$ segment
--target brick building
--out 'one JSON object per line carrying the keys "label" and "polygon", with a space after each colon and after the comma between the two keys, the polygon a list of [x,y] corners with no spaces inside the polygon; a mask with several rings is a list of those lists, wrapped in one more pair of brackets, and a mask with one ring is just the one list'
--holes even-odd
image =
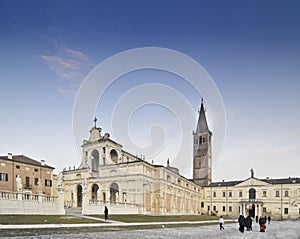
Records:
{"label": "brick building", "polygon": [[21,183],[22,188],[21,189],[23,193],[37,194],[54,195],[53,184],[53,172],[54,168],[48,165],[46,165],[44,160],[38,161],[23,155],[15,155],[9,154],[6,156],[0,156],[0,191],[10,191],[14,192],[18,191],[16,179],[19,175],[21,179],[22,185]]}

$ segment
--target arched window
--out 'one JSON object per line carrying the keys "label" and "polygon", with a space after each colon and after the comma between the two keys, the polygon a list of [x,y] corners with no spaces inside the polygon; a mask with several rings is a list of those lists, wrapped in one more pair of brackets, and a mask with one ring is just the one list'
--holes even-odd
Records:
{"label": "arched window", "polygon": [[256,199],[256,190],[254,188],[250,188],[252,189],[249,189],[249,199]]}
{"label": "arched window", "polygon": [[116,163],[118,162],[118,154],[116,150],[112,149],[110,152],[111,160]]}
{"label": "arched window", "polygon": [[99,163],[99,152],[97,150],[93,150],[92,153],[92,171],[96,172],[98,171]]}
{"label": "arched window", "polygon": [[112,183],[110,187],[110,202],[113,203],[119,202],[119,187],[117,183]]}
{"label": "arched window", "polygon": [[97,184],[93,184],[92,187],[92,201],[97,201],[97,195],[99,187]]}

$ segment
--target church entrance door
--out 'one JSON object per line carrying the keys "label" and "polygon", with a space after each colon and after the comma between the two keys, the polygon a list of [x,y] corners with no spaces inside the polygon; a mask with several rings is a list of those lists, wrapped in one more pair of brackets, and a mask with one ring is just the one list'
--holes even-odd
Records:
{"label": "church entrance door", "polygon": [[253,219],[255,216],[255,204],[251,204],[253,205],[250,205],[249,210],[249,214]]}
{"label": "church entrance door", "polygon": [[115,203],[119,201],[119,188],[118,184],[114,183],[112,183],[110,187],[110,202],[114,204]]}
{"label": "church entrance door", "polygon": [[77,187],[77,207],[82,207],[82,187],[83,186],[79,185]]}

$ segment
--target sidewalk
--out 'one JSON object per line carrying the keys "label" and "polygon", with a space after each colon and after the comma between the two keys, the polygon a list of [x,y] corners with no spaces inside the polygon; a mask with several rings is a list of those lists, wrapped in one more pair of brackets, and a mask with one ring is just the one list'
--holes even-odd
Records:
{"label": "sidewalk", "polygon": [[[86,216],[81,216],[83,217],[95,220],[103,221],[106,223],[95,223],[73,224],[23,224],[17,225],[19,224],[9,225],[0,225],[0,230],[3,229],[29,229],[50,228],[68,228],[87,227],[121,227],[136,226],[157,225],[167,225],[194,224],[219,224],[218,220],[202,221],[194,221],[162,222],[146,222],[126,223],[109,220],[105,221],[104,219],[90,217]],[[224,220],[227,222],[235,222],[232,220]]]}

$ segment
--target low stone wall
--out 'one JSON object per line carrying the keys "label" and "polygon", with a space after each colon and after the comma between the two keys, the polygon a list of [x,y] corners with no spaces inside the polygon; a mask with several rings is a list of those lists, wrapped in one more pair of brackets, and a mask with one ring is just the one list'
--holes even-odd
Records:
{"label": "low stone wall", "polygon": [[114,203],[99,201],[89,201],[86,205],[85,203],[82,210],[82,214],[92,215],[93,214],[104,214],[104,208],[105,204],[107,206],[109,210],[109,214],[141,214],[142,212],[142,207],[136,204],[124,203]]}
{"label": "low stone wall", "polygon": [[58,215],[65,214],[65,209],[64,211],[63,203],[59,197],[50,196],[33,194],[23,193],[0,191],[0,214],[25,214],[48,215]]}

